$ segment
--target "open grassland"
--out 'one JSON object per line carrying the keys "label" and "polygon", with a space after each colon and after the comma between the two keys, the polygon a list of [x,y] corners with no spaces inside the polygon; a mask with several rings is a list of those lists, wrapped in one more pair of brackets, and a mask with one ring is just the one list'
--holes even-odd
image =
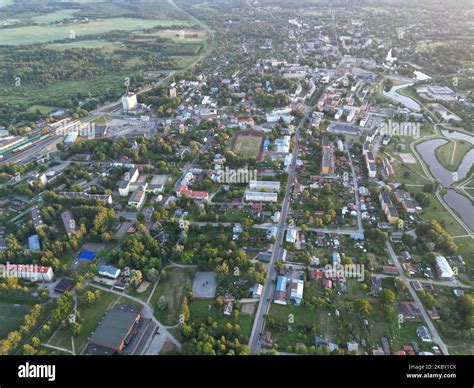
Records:
{"label": "open grassland", "polygon": [[451,171],[457,171],[464,157],[469,150],[473,148],[473,147],[469,142],[457,140],[453,140],[435,149],[435,155],[438,161],[447,169]]}
{"label": "open grassland", "polygon": [[33,26],[3,29],[1,32],[3,45],[16,45],[49,42],[56,40],[70,39],[72,33],[77,37],[95,34],[101,34],[115,30],[136,31],[159,26],[167,26],[182,23],[182,21],[172,20],[156,20],[133,18],[112,18],[103,20],[96,20],[85,23],[75,23],[66,25],[44,26]]}
{"label": "open grassland", "polygon": [[[187,269],[176,268],[167,270],[168,274],[168,278],[166,280],[162,277],[159,282],[151,301],[153,307],[155,312],[155,317],[164,324],[169,325],[175,325],[178,321],[178,317],[184,296],[184,286],[187,282],[190,286],[190,275]],[[164,311],[160,311],[157,306],[158,301],[161,297],[165,298],[167,307]]]}
{"label": "open grassland", "polygon": [[5,338],[10,332],[18,329],[22,325],[24,317],[31,309],[33,305],[29,303],[19,302],[14,302],[0,299],[0,339]]}

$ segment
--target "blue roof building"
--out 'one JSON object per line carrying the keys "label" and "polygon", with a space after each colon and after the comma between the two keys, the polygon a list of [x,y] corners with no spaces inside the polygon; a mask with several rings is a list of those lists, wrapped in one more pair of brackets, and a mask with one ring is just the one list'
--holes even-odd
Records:
{"label": "blue roof building", "polygon": [[117,268],[111,265],[107,265],[103,264],[99,266],[98,271],[99,275],[107,277],[114,279],[117,279],[121,272],[120,269]]}

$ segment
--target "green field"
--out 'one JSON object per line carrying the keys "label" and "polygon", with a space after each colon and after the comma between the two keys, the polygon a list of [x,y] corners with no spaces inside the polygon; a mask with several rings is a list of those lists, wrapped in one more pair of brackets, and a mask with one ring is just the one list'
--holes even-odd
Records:
{"label": "green field", "polygon": [[[180,312],[180,308],[184,297],[183,288],[186,283],[190,284],[190,276],[188,270],[179,268],[176,268],[167,270],[168,274],[168,279],[166,280],[160,279],[160,280],[153,296],[150,301],[155,312],[155,317],[162,323],[166,325],[175,325],[178,321],[178,316]],[[163,311],[159,311],[157,307],[157,303],[161,296],[165,297],[167,304],[167,308]]]}
{"label": "green field", "polygon": [[44,26],[34,26],[11,28],[2,30],[2,44],[7,45],[33,44],[35,43],[48,42],[56,40],[70,39],[71,30],[73,31],[76,37],[92,34],[102,34],[114,30],[136,31],[159,26],[164,26],[173,25],[177,23],[183,24],[183,21],[171,20],[156,20],[133,18],[125,18],[121,17],[102,20],[98,20],[85,23],[77,23],[52,27]]}
{"label": "green field", "polygon": [[[469,142],[463,141],[456,141],[453,140],[435,149],[435,155],[438,161],[447,169],[451,171],[457,171],[465,155],[473,146]],[[452,158],[453,151],[455,152]]]}
{"label": "green field", "polygon": [[[424,207],[421,213],[421,218],[426,221],[430,221],[435,219],[439,222],[443,223],[447,232],[452,236],[461,235],[465,234],[466,232],[444,207],[439,202],[434,194],[430,194],[431,201],[429,205]],[[423,187],[408,187],[409,191],[414,192],[421,191]]]}
{"label": "green field", "polygon": [[[78,309],[81,316],[84,319],[82,331],[79,336],[74,339],[75,343],[76,354],[82,353],[85,349],[87,344],[87,340],[96,329],[102,317],[109,308],[121,298],[114,294],[103,291],[101,291],[101,297],[95,305],[89,306],[80,303]],[[71,332],[69,328],[60,327],[51,337],[48,343],[51,345],[66,349],[72,350],[71,337]],[[92,287],[90,290],[95,291]]]}
{"label": "green field", "polygon": [[241,135],[237,137],[233,151],[242,158],[249,159],[256,158],[260,150],[262,142],[263,141],[261,137],[249,136],[245,135]]}
{"label": "green field", "polygon": [[[6,301],[0,300],[0,339],[5,338],[10,332],[18,329],[22,325],[24,317],[28,312],[32,309],[33,305],[28,303],[21,302],[15,303],[17,302]],[[12,307],[16,304],[20,305],[19,309]]]}
{"label": "green field", "polygon": [[32,17],[31,19],[34,23],[39,24],[47,24],[62,21],[62,20],[72,18],[76,10],[70,9],[64,9],[50,13],[47,13]]}

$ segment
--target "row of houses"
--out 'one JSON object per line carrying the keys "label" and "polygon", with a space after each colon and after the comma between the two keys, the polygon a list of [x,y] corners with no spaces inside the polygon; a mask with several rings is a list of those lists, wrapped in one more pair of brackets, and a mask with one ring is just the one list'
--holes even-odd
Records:
{"label": "row of houses", "polygon": [[113,204],[113,200],[111,195],[103,194],[91,194],[84,192],[65,192],[63,191],[58,193],[59,196],[71,199],[75,199],[94,200],[101,201],[104,205],[109,205]]}
{"label": "row of houses", "polygon": [[280,275],[277,279],[274,301],[275,304],[287,305],[290,300],[294,301],[295,305],[299,306],[302,302],[304,286],[304,281],[299,279],[290,279],[286,276]]}

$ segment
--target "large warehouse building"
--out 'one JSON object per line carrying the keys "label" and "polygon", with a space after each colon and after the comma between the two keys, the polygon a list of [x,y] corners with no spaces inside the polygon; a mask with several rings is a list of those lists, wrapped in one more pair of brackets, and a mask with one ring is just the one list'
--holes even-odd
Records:
{"label": "large warehouse building", "polygon": [[89,342],[89,353],[95,355],[107,355],[120,354],[130,342],[136,333],[141,317],[141,315],[133,305],[127,304],[122,304],[108,311],[92,336]]}

